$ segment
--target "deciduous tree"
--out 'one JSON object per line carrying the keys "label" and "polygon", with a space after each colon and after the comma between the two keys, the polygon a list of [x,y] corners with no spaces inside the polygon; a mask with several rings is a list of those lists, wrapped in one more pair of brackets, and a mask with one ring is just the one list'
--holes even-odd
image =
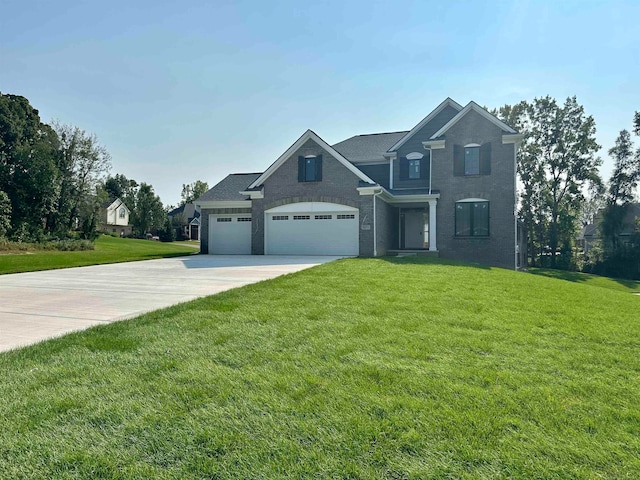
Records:
{"label": "deciduous tree", "polygon": [[595,140],[595,122],[593,117],[586,115],[582,106],[577,103],[576,97],[569,97],[561,107],[552,97],[535,98],[531,103],[521,102],[513,106],[505,106],[495,112],[525,135],[517,157],[520,186],[520,216],[526,226],[530,236],[530,254],[537,248],[541,254],[547,249],[551,256],[551,265],[556,267],[556,257],[561,243],[569,247],[576,235],[585,190],[591,185],[602,183],[598,171],[601,161],[595,154],[599,148]]}
{"label": "deciduous tree", "polygon": [[208,189],[209,191],[208,183],[198,180],[189,184],[183,184],[182,188],[181,197],[182,199],[181,204],[191,203],[204,194]]}

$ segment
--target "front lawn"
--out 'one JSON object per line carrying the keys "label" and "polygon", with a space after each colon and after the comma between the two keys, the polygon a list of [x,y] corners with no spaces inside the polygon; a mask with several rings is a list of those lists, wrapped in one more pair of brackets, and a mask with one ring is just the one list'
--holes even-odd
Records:
{"label": "front lawn", "polygon": [[632,293],[640,293],[640,281],[636,280],[612,278],[577,272],[571,272],[564,270],[560,270],[545,268],[530,268],[529,272],[536,275],[540,275],[574,282],[587,284],[593,286],[617,290]]}
{"label": "front lawn", "polygon": [[0,252],[0,274],[47,270],[72,267],[150,259],[193,254],[197,252],[192,246],[169,243],[164,243],[147,240],[116,238],[102,234],[95,242],[95,249],[86,251],[43,251],[39,250],[23,252],[17,252],[8,254]]}
{"label": "front lawn", "polygon": [[640,298],[628,293],[528,274],[411,257],[395,259],[355,259],[343,260],[185,304],[0,355],[0,470],[6,478],[170,478],[174,479],[227,478],[469,478],[640,478]]}

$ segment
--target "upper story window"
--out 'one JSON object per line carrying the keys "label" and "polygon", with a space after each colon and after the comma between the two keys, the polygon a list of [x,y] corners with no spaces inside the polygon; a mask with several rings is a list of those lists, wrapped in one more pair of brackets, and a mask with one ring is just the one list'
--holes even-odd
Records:
{"label": "upper story window", "polygon": [[490,175],[491,171],[491,143],[486,143],[482,145],[475,143],[464,145],[454,145],[454,176],[467,176]]}
{"label": "upper story window", "polygon": [[414,180],[426,178],[426,169],[427,167],[424,155],[418,152],[413,152],[400,159],[400,180]]}
{"label": "upper story window", "polygon": [[419,179],[421,176],[421,166],[422,160],[409,160],[409,176],[408,174],[409,179]]}
{"label": "upper story window", "polygon": [[322,180],[322,155],[315,156],[298,156],[298,182],[317,182]]}
{"label": "upper story window", "polygon": [[472,237],[489,236],[489,202],[483,199],[467,199],[456,202],[455,215],[455,235],[461,237],[470,236]]}
{"label": "upper story window", "polygon": [[470,145],[465,147],[465,151],[464,164],[465,175],[480,175],[480,145]]}
{"label": "upper story window", "polygon": [[125,208],[123,207],[122,206],[119,210],[119,218],[125,218],[126,212]]}

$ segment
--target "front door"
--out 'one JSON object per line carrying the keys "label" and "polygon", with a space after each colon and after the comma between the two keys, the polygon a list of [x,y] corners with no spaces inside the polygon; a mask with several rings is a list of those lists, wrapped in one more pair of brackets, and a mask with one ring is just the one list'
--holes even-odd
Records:
{"label": "front door", "polygon": [[428,248],[428,214],[423,210],[417,210],[413,211],[406,211],[402,214],[404,221],[402,236],[403,243],[402,248],[407,249],[423,249]]}

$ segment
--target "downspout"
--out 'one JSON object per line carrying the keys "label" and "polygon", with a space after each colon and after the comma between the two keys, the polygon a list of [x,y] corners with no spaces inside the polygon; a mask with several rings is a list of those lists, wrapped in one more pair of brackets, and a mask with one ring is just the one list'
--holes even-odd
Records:
{"label": "downspout", "polygon": [[514,143],[514,237],[515,241],[514,250],[514,270],[518,270],[518,248],[519,244],[518,240],[518,229],[517,206],[518,199],[517,192],[517,155],[518,143]]}
{"label": "downspout", "polygon": [[373,256],[377,258],[377,225],[376,204],[376,197],[382,193],[382,188],[379,191],[373,194]]}
{"label": "downspout", "polygon": [[429,178],[429,195],[433,194],[432,193],[432,152],[430,148],[429,150],[429,154],[430,152],[429,159],[429,169],[430,173]]}

